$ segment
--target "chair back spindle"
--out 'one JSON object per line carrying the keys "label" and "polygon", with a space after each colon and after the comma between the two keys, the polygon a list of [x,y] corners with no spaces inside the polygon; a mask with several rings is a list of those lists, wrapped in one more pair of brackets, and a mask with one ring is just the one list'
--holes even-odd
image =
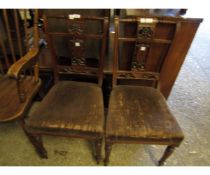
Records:
{"label": "chair back spindle", "polygon": [[15,27],[17,35],[18,47],[20,55],[21,58],[23,55],[23,49],[21,41],[20,26],[18,18],[18,14],[17,9],[15,9],[13,10],[15,22]]}
{"label": "chair back spindle", "polygon": [[6,9],[3,9],[4,20],[6,28],[8,38],[9,44],[9,45],[11,52],[13,63],[16,62],[15,51],[14,52],[14,47],[11,34],[11,30],[8,18],[7,11]]}
{"label": "chair back spindle", "polygon": [[[2,34],[1,33],[0,40],[0,66],[1,74],[5,74],[12,64],[14,63],[22,57],[29,51],[30,47],[38,47],[38,44],[34,45],[34,43],[38,43],[38,34],[37,36],[33,35],[34,30],[28,29],[27,13],[26,9],[22,10],[14,9],[13,10],[9,9],[5,9],[0,11],[1,12],[0,19],[1,28],[0,30]],[[34,46],[31,46],[29,36],[30,35],[34,37],[32,38],[36,40],[33,43]],[[23,12],[22,19],[21,16],[21,12]],[[37,29],[33,29],[37,31],[39,30]],[[37,23],[36,21],[36,25],[38,25]]]}
{"label": "chair back spindle", "polygon": [[[0,123],[12,121],[20,119],[24,116],[29,107],[32,102],[33,98],[39,90],[41,85],[41,80],[38,78],[39,74],[39,69],[37,63],[39,56],[38,33],[38,10],[34,10],[34,18],[33,25],[27,26],[27,19],[24,19],[25,15],[24,16],[22,12],[26,11],[14,9],[15,10],[7,9],[0,11],[0,23],[3,25],[0,25],[0,30],[3,35],[0,36],[0,96]],[[25,43],[29,43],[29,38],[26,39],[24,31],[28,31],[25,33],[30,33],[31,37],[31,41],[30,47],[26,51]],[[33,75],[28,71],[34,70]]]}

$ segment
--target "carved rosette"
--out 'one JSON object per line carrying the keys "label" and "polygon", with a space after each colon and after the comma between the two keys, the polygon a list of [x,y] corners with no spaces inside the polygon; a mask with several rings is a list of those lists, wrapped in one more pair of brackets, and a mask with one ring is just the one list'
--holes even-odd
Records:
{"label": "carved rosette", "polygon": [[86,25],[84,19],[80,18],[77,18],[73,19],[69,19],[69,22],[68,31],[71,36],[70,38],[69,45],[70,49],[69,47],[71,58],[71,62],[72,66],[84,66],[86,65],[85,52],[85,42],[84,37]]}
{"label": "carved rosette", "polygon": [[138,18],[137,33],[137,40],[135,44],[134,52],[132,62],[132,70],[144,70],[147,60],[148,53],[151,46],[151,41],[152,41],[155,28],[156,22],[152,19],[150,17],[148,21],[145,17],[144,20],[141,20],[141,18]]}

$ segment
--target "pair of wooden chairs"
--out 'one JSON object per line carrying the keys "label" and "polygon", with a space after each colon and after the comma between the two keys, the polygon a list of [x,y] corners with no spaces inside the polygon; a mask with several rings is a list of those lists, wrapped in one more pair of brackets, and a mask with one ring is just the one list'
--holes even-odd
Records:
{"label": "pair of wooden chairs", "polygon": [[[104,114],[103,96],[101,87],[103,82],[103,74],[104,62],[107,38],[108,22],[108,17],[84,16],[77,14],[70,14],[67,16],[44,16],[44,25],[49,48],[53,59],[54,75],[56,83],[45,97],[37,109],[32,112],[25,120],[25,129],[28,136],[40,157],[47,158],[47,152],[43,146],[42,139],[42,135],[50,135],[82,138],[92,140],[95,146],[95,157],[98,164],[101,159],[101,154],[102,142],[105,137],[105,157],[104,164],[108,164],[112,145],[117,143],[159,144],[168,146],[158,164],[162,165],[168,156],[173,152],[174,148],[180,144],[183,139],[183,134],[178,124],[169,109],[163,96],[158,89],[159,72],[163,60],[157,61],[155,55],[163,58],[167,52],[173,42],[173,37],[176,33],[176,21],[169,21],[175,28],[174,32],[169,32],[169,39],[156,39],[156,30],[161,23],[167,24],[167,20],[159,20],[155,18],[145,18],[137,17],[130,19],[123,19],[115,18],[114,66],[113,69],[113,88],[110,96],[108,114],[106,118]],[[54,46],[54,42],[57,37],[62,37],[69,51],[70,59],[66,59],[57,56],[56,50]],[[128,44],[134,44],[131,59],[130,69],[123,71],[120,66],[123,57],[128,54],[128,50],[123,46],[121,42],[125,42]],[[51,18],[59,20],[63,20],[66,25],[66,31],[59,32],[49,31],[48,23]],[[71,75],[78,78],[85,76],[89,79],[96,78],[98,84],[73,81],[59,81],[61,75]],[[123,37],[119,35],[120,27],[120,23],[125,23],[134,24],[134,30],[126,29],[131,33]],[[135,80],[147,81],[154,87],[126,85],[118,85],[120,82],[124,84],[131,80]],[[97,22],[101,26],[97,33],[90,33],[87,28]],[[93,41],[97,42],[98,50],[95,55],[97,59],[92,57],[88,49],[94,46]],[[156,49],[154,56],[152,50]],[[131,34],[136,35],[131,38]],[[164,46],[164,49],[159,49]]]}
{"label": "pair of wooden chairs", "polygon": [[[35,17],[33,23],[33,27],[29,29],[27,25],[27,10],[22,10],[23,17],[22,20],[18,9],[10,10],[5,9],[0,11],[1,34],[0,39],[0,104],[0,123],[15,121],[24,121],[22,120],[31,104],[33,98],[39,90],[41,84],[41,80],[39,78],[39,69],[37,63],[39,51],[38,40],[38,10],[35,10]],[[33,43],[29,36],[33,36]]]}

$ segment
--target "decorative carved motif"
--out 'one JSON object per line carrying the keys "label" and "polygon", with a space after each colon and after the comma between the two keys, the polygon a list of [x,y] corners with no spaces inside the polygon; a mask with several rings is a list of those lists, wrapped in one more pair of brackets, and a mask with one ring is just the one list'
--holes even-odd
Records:
{"label": "decorative carved motif", "polygon": [[76,37],[84,35],[85,29],[85,24],[83,20],[79,19],[72,19],[74,20],[70,20],[68,30],[69,34],[74,35],[72,36]]}
{"label": "decorative carved motif", "polygon": [[69,27],[68,31],[71,36],[70,42],[69,43],[71,58],[71,62],[72,66],[84,66],[86,65],[85,52],[85,42],[84,37],[86,25],[84,19],[80,18],[74,18],[69,20]]}
{"label": "decorative carved motif", "polygon": [[149,47],[150,49],[150,44],[138,41],[137,40],[135,47],[135,51],[133,57],[132,65],[132,69],[139,69],[144,70],[146,62],[146,59],[148,55]]}
{"label": "decorative carved motif", "polygon": [[119,78],[123,78],[130,79],[128,78],[135,79],[143,79],[158,80],[159,78],[159,74],[157,74],[150,72],[120,72],[119,74],[118,72],[118,76]]}
{"label": "decorative carved motif", "polygon": [[153,29],[152,31],[151,27],[139,27],[138,32],[138,38],[141,39],[147,39],[150,38],[148,39],[152,38],[153,33]]}
{"label": "decorative carved motif", "polygon": [[71,58],[71,62],[73,66],[76,65],[85,66],[86,64],[86,60],[84,56],[85,56],[84,40],[78,39],[74,39],[70,40],[70,46]]}
{"label": "decorative carved motif", "polygon": [[93,69],[94,68],[90,69],[92,68],[86,68],[88,67],[85,68],[81,66],[70,66],[72,67],[60,68],[59,72],[74,74],[74,73],[79,74],[84,74],[88,75],[92,76],[90,75],[94,76],[98,74],[98,71]]}
{"label": "decorative carved motif", "polygon": [[144,70],[145,68],[146,63],[150,47],[151,47],[151,41],[153,37],[155,27],[156,23],[157,22],[147,23],[142,23],[142,20],[140,19],[138,20],[137,33],[137,40],[135,46],[132,62],[132,70]]}

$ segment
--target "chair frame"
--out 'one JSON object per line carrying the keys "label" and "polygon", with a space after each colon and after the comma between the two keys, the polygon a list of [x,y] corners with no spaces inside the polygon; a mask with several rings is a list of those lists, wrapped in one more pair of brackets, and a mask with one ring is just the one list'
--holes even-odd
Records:
{"label": "chair frame", "polygon": [[[48,27],[48,18],[54,18],[58,19],[71,20],[64,16],[48,16],[44,15],[44,26],[46,33],[46,35],[50,50],[54,66],[54,77],[55,83],[58,83],[59,79],[59,74],[60,72],[66,74],[75,75],[75,74],[84,76],[85,75],[87,76],[98,77],[98,86],[100,87],[102,86],[103,78],[104,57],[105,55],[107,34],[108,24],[108,17],[83,16],[78,20],[88,20],[101,21],[103,25],[103,33],[99,35],[93,34],[89,34],[84,37],[83,33],[77,32],[79,33],[55,32],[49,32]],[[54,36],[60,36],[84,39],[89,39],[100,40],[102,41],[100,57],[99,62],[99,69],[95,68],[88,67],[84,64],[73,65],[73,66],[58,65],[56,57],[55,48],[54,49],[52,38]],[[39,156],[46,159],[48,158],[47,152],[43,145],[42,138],[43,135],[49,135],[66,137],[75,138],[80,138],[89,140],[94,141],[95,149],[95,158],[98,165],[101,159],[101,153],[102,141],[105,133],[97,134],[88,133],[84,134],[74,134],[76,133],[65,135],[57,133],[47,132],[32,132],[26,131],[29,138],[31,142],[34,146]],[[80,25],[76,30],[76,31],[80,31],[81,27]],[[64,71],[62,70],[68,70],[66,71],[62,72]],[[85,72],[83,70],[84,68]]]}
{"label": "chair frame", "polygon": [[[154,33],[156,23],[171,23],[175,24],[174,38],[177,33],[179,29],[179,22],[175,20],[159,19],[155,17],[149,17],[149,20],[153,19],[153,23],[149,23],[139,22],[142,19],[148,19],[140,16],[127,19],[120,19],[116,15],[115,20],[115,27],[114,50],[114,57],[113,72],[112,87],[117,86],[117,80],[122,79],[146,80],[153,81],[153,87],[159,89],[160,85],[159,81],[159,77],[160,73],[158,72],[148,72],[141,68],[130,66],[133,68],[129,71],[119,70],[118,54],[119,42],[133,42],[144,41],[139,45],[143,44],[144,47],[146,43],[147,44],[156,43],[162,43],[166,44],[170,46],[173,45],[173,40],[154,39],[153,36],[147,36],[144,38],[139,38],[137,34],[137,38],[119,37],[119,26],[120,22],[123,23],[136,23],[140,24],[140,28],[143,27],[149,27]],[[158,163],[159,166],[164,164],[165,160],[172,154],[175,148],[179,146],[182,140],[178,140],[173,142],[173,144],[170,140],[164,139],[141,139],[135,138],[137,139],[125,137],[125,138],[112,137],[106,134],[105,130],[105,154],[104,165],[108,165],[109,161],[110,154],[113,144],[125,144],[123,143],[132,144],[147,144],[164,145],[168,145]],[[135,58],[132,61],[132,66],[135,62],[136,65]],[[150,51],[149,47],[146,46],[149,53]],[[139,48],[136,43],[135,47]],[[170,50],[170,47],[167,52],[167,54]],[[138,28],[139,30],[139,25]]]}

